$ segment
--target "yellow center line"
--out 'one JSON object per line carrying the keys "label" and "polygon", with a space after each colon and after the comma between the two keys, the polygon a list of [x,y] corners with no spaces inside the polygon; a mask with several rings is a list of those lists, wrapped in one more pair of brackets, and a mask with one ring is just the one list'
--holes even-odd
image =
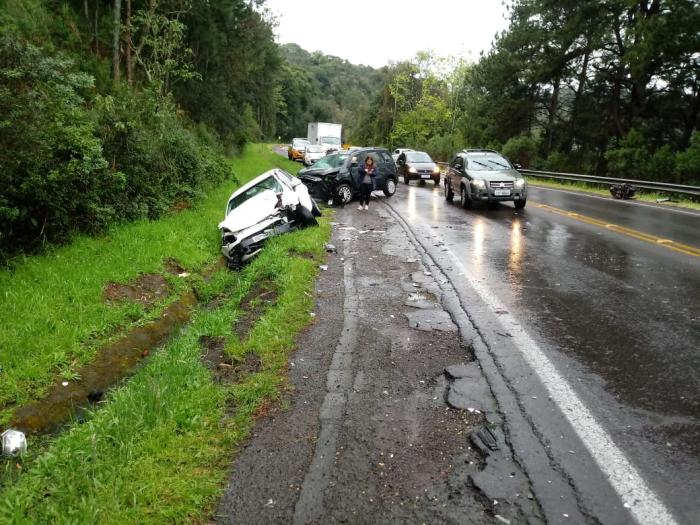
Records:
{"label": "yellow center line", "polygon": [[679,243],[667,238],[663,238],[621,226],[597,219],[544,204],[536,203],[531,203],[535,207],[541,209],[576,220],[612,231],[640,240],[655,244],[671,250],[696,257],[700,257],[700,249],[695,247]]}

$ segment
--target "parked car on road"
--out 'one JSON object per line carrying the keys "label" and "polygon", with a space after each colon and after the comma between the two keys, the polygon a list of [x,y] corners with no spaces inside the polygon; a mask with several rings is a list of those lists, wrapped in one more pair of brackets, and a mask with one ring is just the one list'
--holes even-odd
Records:
{"label": "parked car on road", "polygon": [[400,154],[407,151],[413,151],[413,149],[407,148],[398,148],[393,151],[392,156],[393,159],[395,163],[396,163]]}
{"label": "parked car on road", "polygon": [[288,148],[288,159],[295,161],[299,160],[303,160],[303,156],[306,148],[309,143],[308,139],[302,138],[294,138],[291,145]]}
{"label": "parked car on road", "polygon": [[475,202],[494,202],[513,201],[515,208],[524,208],[527,200],[527,183],[523,177],[507,159],[494,150],[482,149],[466,149],[456,154],[449,164],[444,187],[446,201],[452,201],[455,194],[459,194],[461,206],[468,208]]}
{"label": "parked car on road", "polygon": [[323,145],[319,145],[310,144],[306,146],[303,157],[303,164],[308,167],[318,160],[326,155],[326,149]]}
{"label": "parked car on road", "polygon": [[395,164],[388,150],[381,148],[363,148],[354,151],[346,157],[338,167],[329,169],[323,172],[313,173],[304,170],[300,171],[299,176],[303,183],[307,185],[312,196],[325,201],[332,200],[343,205],[351,202],[355,195],[359,190],[360,181],[357,172],[358,166],[363,164],[367,156],[371,155],[374,159],[378,172],[375,178],[375,190],[381,190],[388,198],[395,193],[397,177]]}
{"label": "parked car on road", "polygon": [[427,153],[418,151],[404,151],[399,156],[396,162],[397,166],[397,175],[402,178],[407,185],[412,180],[419,180],[422,184],[427,180],[432,180],[436,186],[440,184],[440,170],[438,166]]}
{"label": "parked car on road", "polygon": [[267,239],[300,227],[317,224],[315,217],[321,214],[316,204],[310,196],[306,187],[299,179],[280,169],[273,169],[262,174],[243,186],[232,194],[227,203],[224,220],[218,224],[222,237],[222,252],[227,261],[229,268],[239,269],[259,252]]}

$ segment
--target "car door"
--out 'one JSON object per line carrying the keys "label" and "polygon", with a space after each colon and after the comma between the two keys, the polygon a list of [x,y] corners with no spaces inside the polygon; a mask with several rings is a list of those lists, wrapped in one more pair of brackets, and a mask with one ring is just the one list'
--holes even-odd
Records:
{"label": "car door", "polygon": [[379,167],[377,179],[375,185],[376,189],[384,189],[388,178],[392,177],[396,181],[396,166],[392,158],[387,151],[379,150],[375,158],[379,157]]}
{"label": "car door", "polygon": [[463,160],[460,156],[456,156],[451,162],[448,171],[448,177],[447,182],[450,188],[454,192],[459,192],[459,182],[461,175],[461,171],[463,168]]}
{"label": "car door", "polygon": [[365,160],[367,156],[368,152],[361,152],[353,155],[349,163],[348,167],[350,175],[353,191],[359,191],[360,179],[359,180],[358,169],[359,167],[364,165]]}
{"label": "car door", "polygon": [[397,175],[398,177],[405,176],[405,168],[406,156],[405,152],[399,155],[396,165],[397,165]]}

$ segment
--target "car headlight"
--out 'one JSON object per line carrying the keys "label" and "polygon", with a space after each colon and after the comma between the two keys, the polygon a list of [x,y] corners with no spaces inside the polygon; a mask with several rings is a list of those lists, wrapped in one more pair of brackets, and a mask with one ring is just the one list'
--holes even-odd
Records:
{"label": "car headlight", "polygon": [[440,173],[440,169],[439,166],[435,166],[432,171],[433,171],[434,174],[436,174]]}
{"label": "car headlight", "polygon": [[515,180],[514,186],[517,188],[522,189],[525,185],[525,179],[523,178],[519,178]]}
{"label": "car headlight", "polygon": [[476,188],[483,189],[485,188],[485,181],[482,179],[474,179],[472,182],[472,183]]}
{"label": "car headlight", "polygon": [[411,166],[408,171],[410,172],[408,173],[415,173],[413,174],[417,173],[417,172],[416,168]]}

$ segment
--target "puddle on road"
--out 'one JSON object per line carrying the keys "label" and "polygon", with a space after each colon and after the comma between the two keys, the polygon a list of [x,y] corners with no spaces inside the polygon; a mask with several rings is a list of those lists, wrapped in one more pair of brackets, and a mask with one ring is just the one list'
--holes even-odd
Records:
{"label": "puddle on road", "polygon": [[134,328],[126,337],[102,348],[93,360],[78,371],[80,380],[71,381],[64,387],[61,380],[49,389],[49,393],[42,399],[33,404],[22,407],[15,412],[10,426],[28,433],[45,433],[55,431],[73,416],[80,416],[83,410],[100,401],[107,390],[126,377],[132,374],[136,367],[151,351],[165,343],[172,334],[190,319],[192,307],[197,301],[193,292],[188,292],[179,300],[168,307],[160,318],[146,325]]}

